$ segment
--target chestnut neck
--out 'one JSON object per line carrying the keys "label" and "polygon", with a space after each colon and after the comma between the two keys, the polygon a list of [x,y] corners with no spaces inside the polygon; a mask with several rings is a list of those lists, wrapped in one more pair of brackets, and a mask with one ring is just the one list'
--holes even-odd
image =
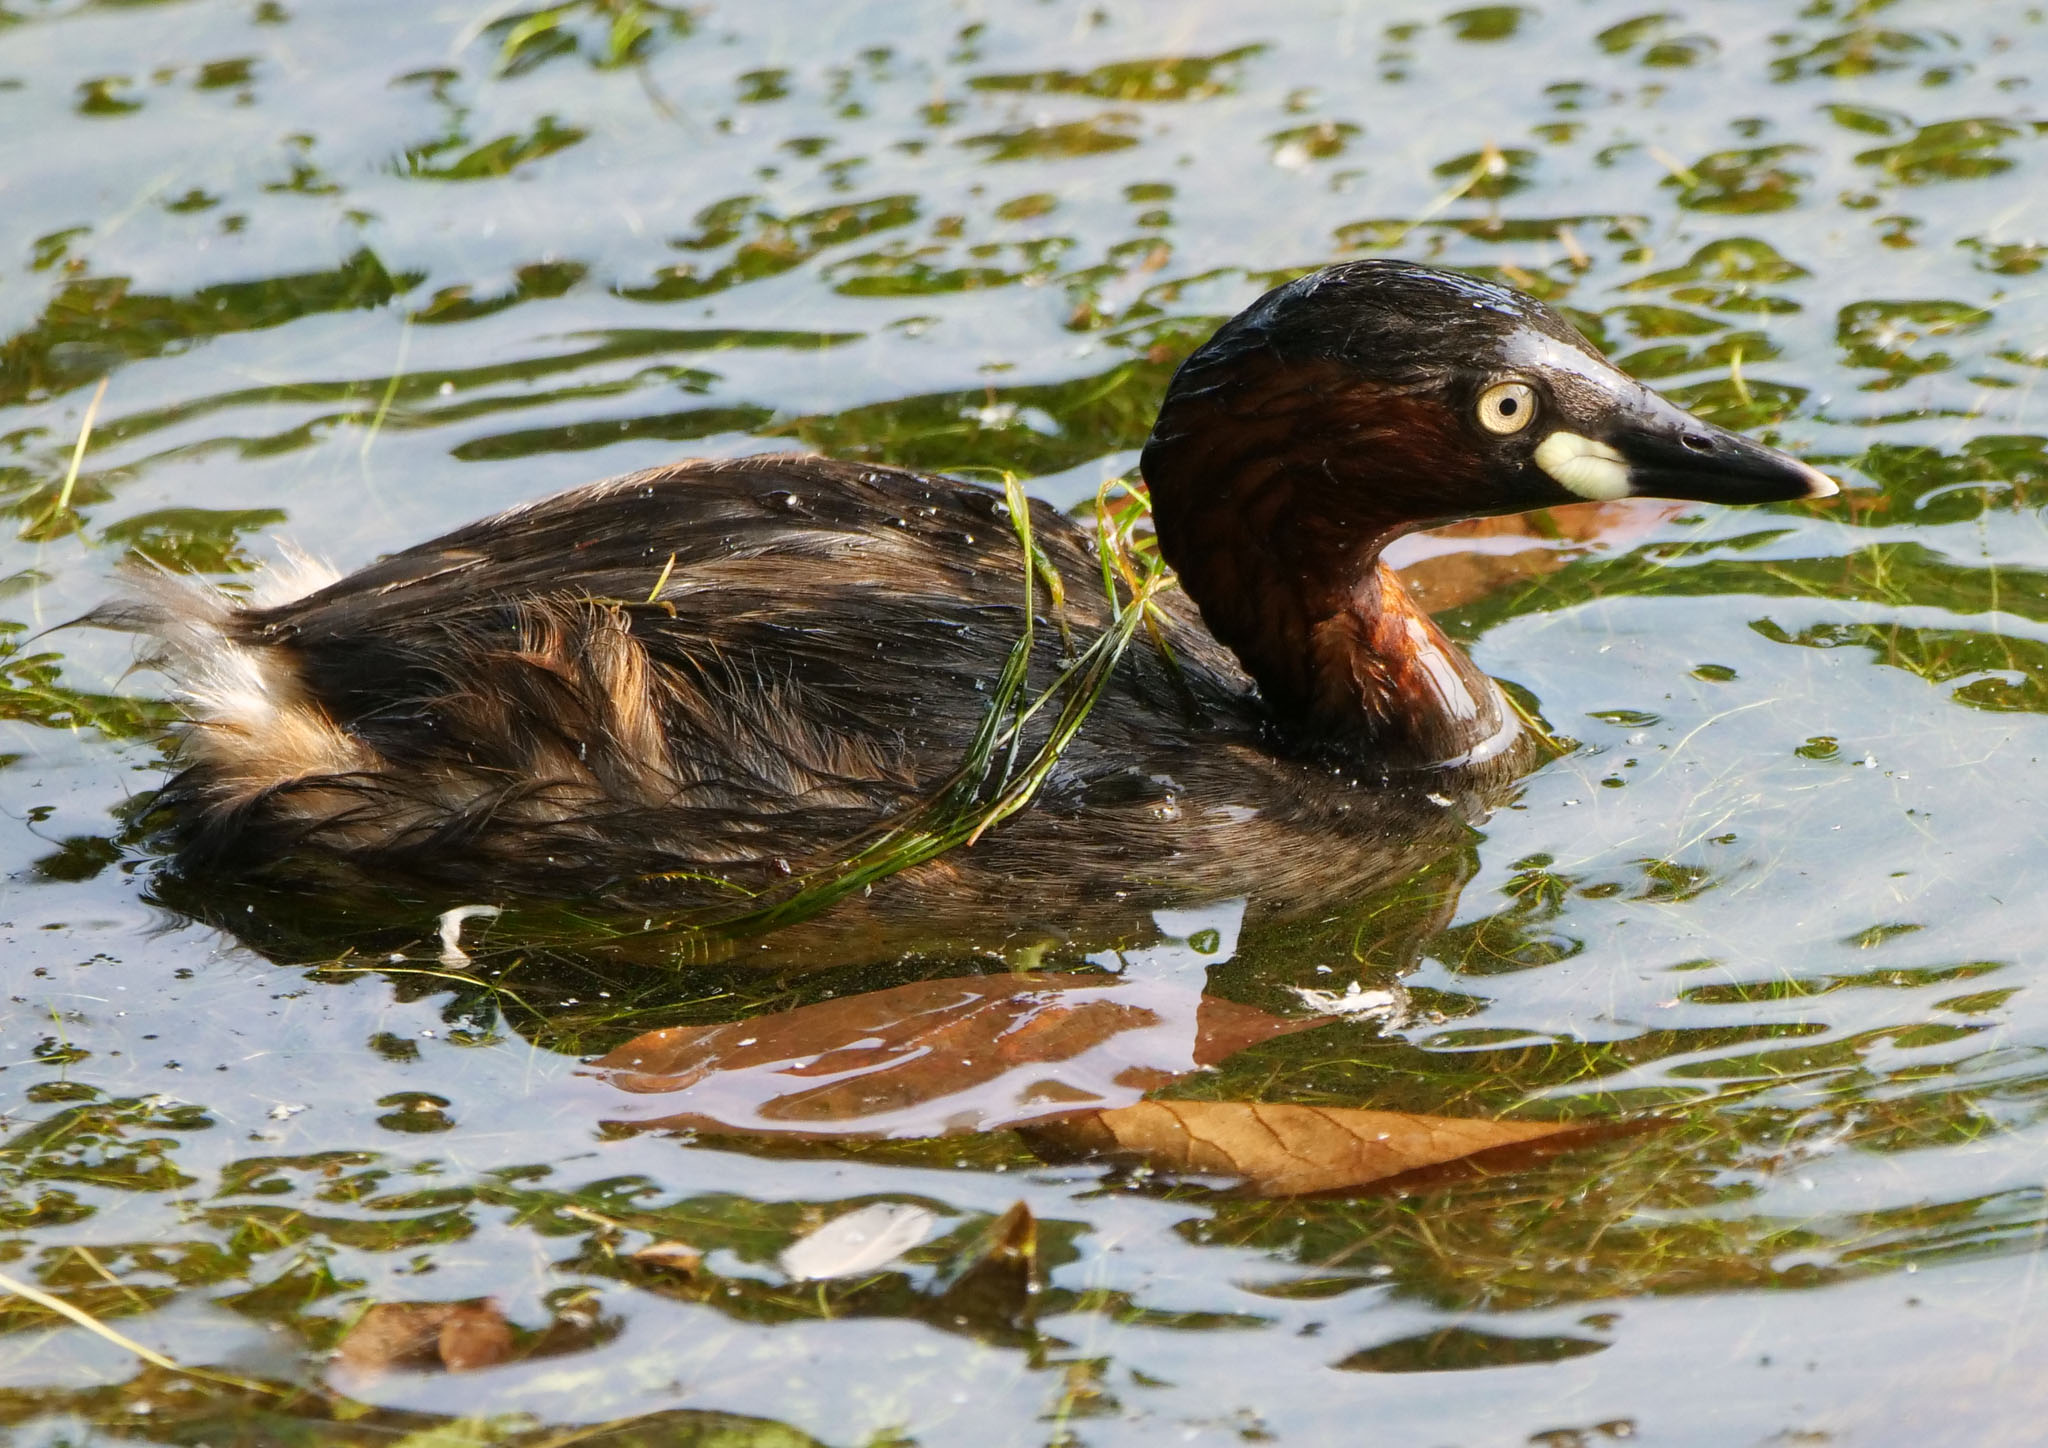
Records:
{"label": "chestnut neck", "polygon": [[1339,396],[1298,380],[1285,389],[1262,388],[1249,403],[1225,407],[1212,395],[1176,413],[1170,401],[1142,459],[1161,548],[1209,627],[1254,677],[1276,721],[1297,743],[1386,770],[1458,767],[1498,755],[1516,734],[1516,722],[1496,687],[1424,613],[1380,554],[1395,537],[1453,515],[1441,506],[1445,488],[1455,486],[1455,439],[1433,403],[1403,395]]}

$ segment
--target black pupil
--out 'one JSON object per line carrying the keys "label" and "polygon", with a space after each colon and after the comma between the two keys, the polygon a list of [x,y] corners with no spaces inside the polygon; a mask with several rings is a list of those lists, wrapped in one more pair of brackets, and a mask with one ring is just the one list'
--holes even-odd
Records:
{"label": "black pupil", "polygon": [[1505,417],[1512,417],[1518,409],[1518,400],[1511,396],[1500,399],[1498,406],[1500,413]]}

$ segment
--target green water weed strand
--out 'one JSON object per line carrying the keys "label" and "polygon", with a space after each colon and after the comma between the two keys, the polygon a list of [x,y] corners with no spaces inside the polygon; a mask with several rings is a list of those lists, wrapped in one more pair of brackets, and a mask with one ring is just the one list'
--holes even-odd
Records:
{"label": "green water weed strand", "polygon": [[[1149,627],[1163,652],[1166,646],[1153,616],[1155,596],[1169,581],[1162,559],[1132,536],[1147,509],[1142,495],[1126,487],[1130,497],[1114,511],[1098,498],[1099,516],[1109,522],[1096,533],[1106,596],[1114,612],[1108,626],[1069,660],[1042,691],[1026,700],[1029,665],[1037,643],[1037,584],[1045,579],[1057,614],[1064,611],[1064,588],[1032,533],[1029,502],[1015,476],[1004,476],[1006,506],[1023,558],[1023,622],[961,765],[927,801],[854,844],[839,862],[796,878],[783,896],[741,914],[711,919],[687,917],[653,924],[631,935],[696,937],[760,935],[811,918],[848,896],[959,847],[971,847],[990,829],[1028,806],[1085,724],[1141,624]],[[1044,740],[1025,758],[1028,726],[1057,705]]]}
{"label": "green water weed strand", "polygon": [[86,409],[60,490],[50,506],[21,528],[18,537],[40,541],[49,536],[49,530],[60,521],[70,517],[72,500],[97,417],[112,377],[103,375]]}
{"label": "green water weed strand", "polygon": [[146,1363],[166,1371],[198,1378],[243,1390],[277,1396],[289,1396],[277,1387],[237,1376],[185,1365],[140,1343],[102,1322],[91,1314],[55,1295],[0,1272],[0,1290],[16,1295],[61,1317],[105,1340],[132,1353]]}

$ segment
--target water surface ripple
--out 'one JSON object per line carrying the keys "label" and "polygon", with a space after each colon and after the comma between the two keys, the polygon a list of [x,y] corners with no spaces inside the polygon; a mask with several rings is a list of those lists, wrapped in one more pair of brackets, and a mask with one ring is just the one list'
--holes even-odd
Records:
{"label": "water surface ripple", "polygon": [[[0,1272],[211,1378],[168,1370],[22,1296],[0,1294],[0,1435],[18,1443],[926,1445],[1349,1442],[1509,1444],[2034,1443],[2048,1330],[2033,1289],[2047,1217],[2048,992],[2036,988],[2048,708],[2048,323],[2043,11],[2020,0],[1722,0],[1654,11],[1611,0],[1432,8],[1343,3],[599,0],[0,0],[0,891]],[[442,962],[432,911],[165,883],[142,826],[168,709],[124,637],[49,628],[94,606],[135,558],[231,580],[293,543],[347,567],[505,504],[677,457],[802,448],[987,478],[1006,468],[1064,507],[1131,469],[1170,369],[1212,326],[1279,277],[1368,253],[1419,257],[1501,278],[1553,301],[1622,362],[1705,414],[1802,451],[1843,478],[1835,505],[1716,513],[1623,506],[1411,549],[1417,583],[1450,629],[1575,744],[1461,847],[1397,887],[1282,920],[1251,898],[1147,921],[1110,949],[1041,921],[1007,958],[940,950],[861,969],[678,963],[533,947],[471,921],[472,972]],[[1062,1156],[1036,1124],[1065,1090],[1101,1107],[1305,1107],[1524,1122],[1655,1122],[1479,1174],[1283,1199]],[[909,1251],[813,1281],[834,1218],[880,1202]],[[704,1084],[665,1097],[585,1064],[643,1031],[687,1027],[662,1069]],[[401,1362],[362,1346],[373,1303],[429,1326]],[[998,1064],[933,1075],[937,1022]],[[76,485],[60,498],[83,418],[106,386]]]}

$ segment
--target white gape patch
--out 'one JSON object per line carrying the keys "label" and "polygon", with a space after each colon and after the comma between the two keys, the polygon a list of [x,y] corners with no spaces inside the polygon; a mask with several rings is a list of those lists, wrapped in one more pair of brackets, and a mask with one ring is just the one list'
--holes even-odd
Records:
{"label": "white gape patch", "polygon": [[1605,443],[1566,431],[1557,431],[1545,438],[1534,451],[1534,459],[1539,467],[1567,490],[1588,501],[1612,501],[1630,494],[1630,469],[1620,453]]}

